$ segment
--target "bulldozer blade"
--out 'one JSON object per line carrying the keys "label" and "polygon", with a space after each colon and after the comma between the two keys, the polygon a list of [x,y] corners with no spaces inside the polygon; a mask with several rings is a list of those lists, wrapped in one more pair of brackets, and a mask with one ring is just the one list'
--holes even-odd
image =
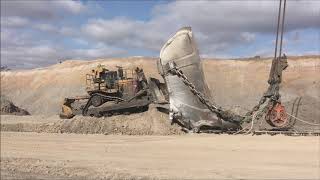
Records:
{"label": "bulldozer blade", "polygon": [[188,79],[196,88],[200,92],[208,98],[211,99],[211,94],[205,80],[204,74],[198,51],[191,28],[187,27],[181,29],[171,38],[165,43],[160,52],[160,58],[157,64],[159,73],[162,75],[166,83],[169,97],[170,107],[169,117],[172,121],[176,121],[190,130],[199,132],[202,129],[227,129],[238,128],[239,124],[230,123],[223,120],[214,113],[209,110],[207,106],[202,103],[190,90],[177,75],[170,73],[170,63],[174,63],[177,69],[182,70],[184,74]]}
{"label": "bulldozer blade", "polygon": [[166,90],[165,83],[162,83],[158,80],[160,79],[153,78],[149,78],[148,82],[150,91],[153,97],[153,99],[154,103],[159,104],[166,104],[168,103],[167,98],[167,94]]}
{"label": "bulldozer blade", "polygon": [[62,106],[61,113],[59,114],[60,118],[65,119],[69,119],[75,116],[73,113],[71,105],[75,100],[73,99],[65,98],[63,103]]}
{"label": "bulldozer blade", "polygon": [[62,112],[59,114],[60,118],[65,119],[70,119],[74,117],[76,115],[74,115],[71,107],[64,105],[62,105]]}
{"label": "bulldozer blade", "polygon": [[87,96],[75,96],[77,97],[66,98],[64,99],[61,107],[61,111],[59,115],[61,119],[70,119],[74,117],[76,115],[81,114],[82,110],[81,104],[82,103],[78,102],[82,100],[87,101],[89,97]]}

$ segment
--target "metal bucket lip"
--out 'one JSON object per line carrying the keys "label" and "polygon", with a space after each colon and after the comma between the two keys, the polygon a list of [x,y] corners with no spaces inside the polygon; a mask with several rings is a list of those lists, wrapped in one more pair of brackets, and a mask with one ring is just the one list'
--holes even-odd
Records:
{"label": "metal bucket lip", "polygon": [[168,40],[167,41],[162,47],[160,51],[160,59],[162,59],[163,55],[163,53],[169,44],[170,45],[175,39],[175,38],[179,36],[187,33],[191,40],[192,38],[192,43],[191,43],[193,51],[190,55],[193,55],[195,53],[196,49],[193,38],[193,35],[191,27],[184,27],[180,29]]}

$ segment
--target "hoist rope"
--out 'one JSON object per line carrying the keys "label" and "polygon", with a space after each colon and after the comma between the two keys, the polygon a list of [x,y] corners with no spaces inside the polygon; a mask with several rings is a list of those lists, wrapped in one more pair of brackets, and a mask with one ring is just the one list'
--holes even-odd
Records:
{"label": "hoist rope", "polygon": [[281,27],[282,25],[281,30],[280,45],[279,57],[280,56],[281,58],[282,49],[283,35],[284,30],[285,16],[286,4],[286,0],[284,0],[284,4],[282,18],[282,22],[280,23],[282,23]]}
{"label": "hoist rope", "polygon": [[282,4],[282,0],[280,0],[279,8],[278,15],[277,31],[275,46],[275,49],[274,58],[277,58],[278,39],[279,31],[280,22],[281,8]]}

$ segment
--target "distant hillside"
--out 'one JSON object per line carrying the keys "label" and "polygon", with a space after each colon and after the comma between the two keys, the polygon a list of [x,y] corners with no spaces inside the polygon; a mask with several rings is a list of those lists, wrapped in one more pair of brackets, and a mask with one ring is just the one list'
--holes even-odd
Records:
{"label": "distant hillside", "polygon": [[[156,58],[135,57],[134,58],[101,59],[89,61],[72,60],[44,68],[25,70],[1,72],[1,94],[7,96],[18,106],[27,110],[32,114],[57,114],[60,110],[60,105],[64,97],[79,95],[85,94],[84,86],[85,82],[85,75],[92,68],[99,64],[103,64],[107,66],[111,69],[119,65],[126,67],[142,66],[148,77],[153,77],[160,78],[156,66]],[[250,108],[255,105],[267,86],[267,80],[271,62],[271,58],[264,60],[221,60],[207,59],[203,61],[203,65],[206,78],[213,95],[214,101],[221,106],[235,109],[238,105],[244,108]],[[289,57],[289,66],[284,73],[284,79],[281,89],[283,101],[289,102],[299,96],[308,97],[313,104],[319,105],[320,101],[320,60],[319,56],[310,56],[308,57]],[[315,110],[315,116],[320,117],[317,113]],[[310,104],[310,108],[314,107]]]}

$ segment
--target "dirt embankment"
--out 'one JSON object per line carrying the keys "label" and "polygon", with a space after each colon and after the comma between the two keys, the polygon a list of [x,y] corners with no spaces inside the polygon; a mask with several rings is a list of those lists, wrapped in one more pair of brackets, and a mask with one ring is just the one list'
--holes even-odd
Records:
{"label": "dirt embankment", "polygon": [[[57,114],[60,110],[60,105],[65,97],[69,97],[85,94],[85,74],[98,64],[104,64],[110,69],[114,68],[118,65],[125,67],[132,67],[139,66],[143,68],[148,78],[149,77],[161,78],[157,71],[155,59],[149,58],[124,58],[122,59],[101,59],[93,61],[66,61],[62,63],[45,68],[28,70],[1,72],[1,94],[7,96],[18,106],[27,110],[32,114],[43,114],[52,115]],[[203,65],[207,82],[212,92],[212,96],[215,102],[223,107],[235,109],[238,105],[244,108],[251,108],[256,104],[267,87],[267,81],[272,59],[254,60],[218,60],[208,59],[203,61]],[[283,80],[281,87],[282,98],[283,102],[293,101],[297,97],[301,96],[310,98],[319,103],[320,103],[320,78],[319,74],[320,70],[320,56],[312,56],[310,57],[296,57],[288,59],[289,67],[284,71]]]}
{"label": "dirt embankment", "polygon": [[[155,59],[149,58],[127,58],[125,59],[101,59],[93,61],[66,61],[62,63],[45,68],[28,70],[1,72],[1,95],[7,96],[18,106],[28,110],[35,115],[53,116],[59,113],[62,100],[66,97],[86,94],[84,87],[85,83],[85,74],[99,64],[104,64],[110,69],[116,68],[117,64],[126,68],[139,66],[143,68],[148,78],[151,77],[161,78],[157,71]],[[267,81],[272,59],[248,60],[219,60],[207,59],[203,61],[206,80],[212,92],[213,101],[218,105],[237,112],[243,114],[254,106],[268,86]],[[7,125],[2,122],[3,130],[53,132],[59,132],[121,134],[158,134],[162,135],[169,134],[176,134],[177,129],[169,130],[170,126],[167,115],[159,115],[154,110],[140,114],[125,116],[117,116],[110,118],[106,121],[102,119],[95,119],[80,117],[71,120],[61,121],[56,118],[52,124],[33,125],[25,124]],[[290,113],[295,99],[301,96],[302,100],[297,115],[300,118],[309,122],[318,124],[320,120],[320,56],[312,56],[308,57],[296,57],[288,59],[289,67],[284,71],[283,80],[281,87],[282,100],[285,104],[288,112]]]}
{"label": "dirt embankment", "polygon": [[32,114],[39,114],[54,115],[59,113],[64,97],[71,97],[79,95],[86,95],[85,86],[85,75],[91,71],[91,69],[95,67],[99,64],[105,64],[110,69],[116,69],[117,64],[126,67],[133,67],[140,66],[144,68],[148,75],[154,76],[158,76],[154,64],[155,63],[154,59],[148,59],[130,58],[128,59],[112,59],[106,60],[84,61],[78,61],[74,60],[68,61],[48,67],[38,69],[1,72],[1,94],[5,95],[20,107],[28,110]]}

